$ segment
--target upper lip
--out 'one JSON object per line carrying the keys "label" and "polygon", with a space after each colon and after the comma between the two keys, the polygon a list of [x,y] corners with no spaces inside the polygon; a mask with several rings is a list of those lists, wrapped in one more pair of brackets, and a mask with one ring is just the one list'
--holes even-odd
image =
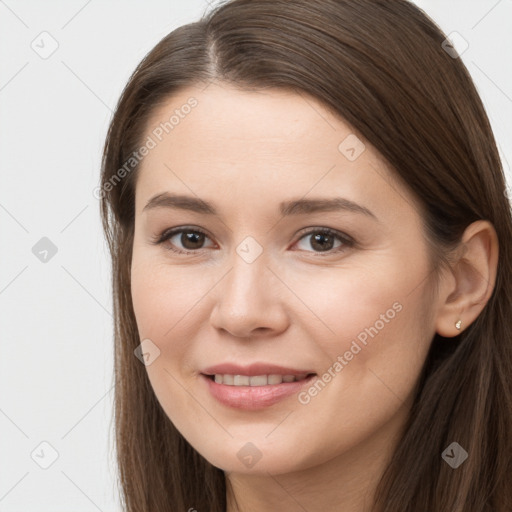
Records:
{"label": "upper lip", "polygon": [[305,369],[289,368],[268,363],[259,362],[244,366],[227,362],[208,367],[202,370],[202,373],[208,375],[222,374],[254,376],[265,375],[296,375],[311,374],[316,373],[311,370]]}

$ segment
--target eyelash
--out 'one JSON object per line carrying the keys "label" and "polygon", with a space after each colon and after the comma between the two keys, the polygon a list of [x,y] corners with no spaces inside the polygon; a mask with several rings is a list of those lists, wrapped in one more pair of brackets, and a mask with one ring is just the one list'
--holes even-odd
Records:
{"label": "eyelash", "polygon": [[[352,238],[345,234],[330,228],[316,228],[301,234],[296,243],[306,237],[315,234],[325,234],[334,236],[340,240],[343,245],[335,249],[323,252],[311,251],[305,251],[308,252],[312,252],[318,257],[324,257],[339,253],[352,247],[355,246],[355,242]],[[151,243],[158,245],[162,244],[167,241],[175,235],[183,232],[198,233],[202,234],[209,238],[208,234],[199,228],[183,227],[175,228],[169,230],[165,230],[151,240]],[[199,252],[202,249],[190,250],[183,250],[172,247],[170,244],[166,249],[179,254],[191,254]]]}

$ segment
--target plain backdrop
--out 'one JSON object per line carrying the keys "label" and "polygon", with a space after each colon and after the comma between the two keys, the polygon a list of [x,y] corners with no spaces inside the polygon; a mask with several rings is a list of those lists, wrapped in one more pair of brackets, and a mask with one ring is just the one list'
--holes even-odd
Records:
{"label": "plain backdrop", "polygon": [[[109,120],[122,89],[135,66],[158,41],[176,27],[197,20],[210,6],[206,0],[151,0],[147,1],[109,0],[28,1],[0,0],[0,234],[1,238],[0,291],[0,512],[61,512],[120,511],[112,439],[112,318],[109,259],[101,228],[98,203],[92,192],[99,182],[100,155]],[[474,79],[489,114],[510,184],[512,113],[512,0],[421,0],[416,1],[447,33],[458,32],[470,46],[461,56]]]}

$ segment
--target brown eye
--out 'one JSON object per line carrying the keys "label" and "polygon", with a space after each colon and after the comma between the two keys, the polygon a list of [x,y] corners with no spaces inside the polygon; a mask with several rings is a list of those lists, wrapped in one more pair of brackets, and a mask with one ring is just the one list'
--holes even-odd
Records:
{"label": "brown eye", "polygon": [[180,236],[179,240],[185,249],[190,250],[199,249],[203,244],[206,237],[203,233],[186,231],[183,231]]}
{"label": "brown eye", "polygon": [[301,237],[298,243],[305,241],[304,246],[299,249],[309,251],[313,248],[313,252],[329,252],[336,253],[354,245],[354,242],[347,236],[330,229],[325,228],[310,231]]}
{"label": "brown eye", "polygon": [[166,248],[172,251],[179,253],[195,252],[204,248],[204,242],[210,238],[205,233],[197,229],[191,229],[182,228],[178,229],[175,229],[164,232],[158,239],[156,243],[158,244],[162,244],[166,243]]}

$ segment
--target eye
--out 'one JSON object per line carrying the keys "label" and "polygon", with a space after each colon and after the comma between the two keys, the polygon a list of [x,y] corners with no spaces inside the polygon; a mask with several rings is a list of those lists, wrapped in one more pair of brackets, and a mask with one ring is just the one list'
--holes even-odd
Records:
{"label": "eye", "polygon": [[[318,228],[309,231],[303,235],[297,243],[298,244],[305,239],[307,245],[315,250],[313,252],[327,253],[329,254],[341,252],[355,245],[354,240],[342,233],[329,228]],[[308,250],[308,248],[302,248],[302,250]],[[336,240],[339,243],[336,245]]]}
{"label": "eye", "polygon": [[[206,240],[210,240],[209,236],[199,228],[186,228],[181,227],[163,231],[151,243],[158,244],[163,244],[168,241],[165,248],[176,253],[185,254],[193,253],[205,248],[204,244]],[[328,228],[316,228],[310,230],[302,235],[295,245],[299,244],[309,238],[308,246],[314,249],[313,252],[331,254],[341,252],[355,245],[355,241],[349,236],[335,230]],[[309,251],[309,249],[302,247],[301,250]],[[211,243],[210,247],[215,245]],[[325,254],[319,254],[321,257]]]}
{"label": "eye", "polygon": [[[177,253],[184,253],[197,252],[197,250],[205,248],[203,246],[205,239],[209,239],[208,235],[198,228],[175,228],[177,229],[166,230],[155,239],[153,243],[158,244],[162,244],[165,242],[169,242],[166,247],[167,249]],[[176,246],[177,244],[181,244],[182,248]]]}

